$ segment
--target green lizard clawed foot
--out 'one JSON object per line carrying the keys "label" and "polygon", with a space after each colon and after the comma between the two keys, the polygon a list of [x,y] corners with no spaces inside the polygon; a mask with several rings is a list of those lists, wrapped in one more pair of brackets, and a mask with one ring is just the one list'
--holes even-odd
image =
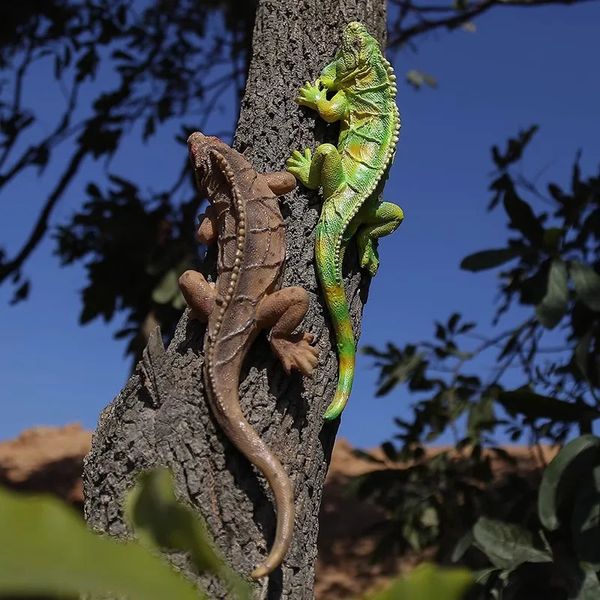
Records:
{"label": "green lizard clawed foot", "polygon": [[375,210],[371,209],[367,212],[357,233],[357,242],[359,255],[360,265],[368,271],[372,277],[376,274],[379,266],[379,258],[377,249],[378,245],[378,239],[392,233],[397,229],[404,219],[404,215],[402,209],[393,203],[387,202],[382,202]]}
{"label": "green lizard clawed foot", "polygon": [[329,143],[319,144],[313,156],[310,149],[305,149],[303,153],[295,150],[286,163],[287,170],[291,173],[306,187],[313,190],[323,186],[323,196],[325,203],[345,182],[346,178],[340,154],[335,146]]}
{"label": "green lizard clawed foot", "polygon": [[307,147],[302,154],[299,150],[294,150],[286,163],[287,170],[291,173],[300,181],[306,185],[309,181],[311,162],[312,164],[312,151]]}
{"label": "green lizard clawed foot", "polygon": [[301,105],[314,109],[315,109],[320,101],[326,98],[326,91],[322,89],[320,81],[317,79],[315,83],[306,82],[299,90],[298,95],[296,98],[296,102]]}
{"label": "green lizard clawed foot", "polygon": [[361,268],[367,270],[371,277],[375,277],[379,266],[378,243],[377,241],[372,239],[368,234],[363,235],[359,234],[357,237],[357,241],[359,258]]}

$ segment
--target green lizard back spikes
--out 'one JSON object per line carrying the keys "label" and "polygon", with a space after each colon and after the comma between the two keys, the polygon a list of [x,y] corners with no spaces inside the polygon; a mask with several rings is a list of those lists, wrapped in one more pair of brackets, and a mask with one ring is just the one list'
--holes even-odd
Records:
{"label": "green lizard back spikes", "polygon": [[[328,122],[340,121],[340,133],[337,148],[330,144],[319,145],[313,157],[309,148],[302,153],[296,150],[287,161],[287,169],[309,189],[323,188],[323,206],[316,232],[316,263],[318,275],[335,331],[339,364],[339,375],[336,393],[324,416],[328,420],[338,418],[350,397],[354,373],[356,347],[341,270],[345,251],[351,239],[356,239],[361,266],[374,276],[379,266],[378,239],[393,232],[403,220],[403,212],[397,205],[381,201],[380,196],[395,152],[400,126],[399,113],[396,104],[396,78],[390,64],[383,55],[380,46],[360,22],[352,22],[344,28],[341,47],[333,61],[325,67],[314,84],[308,83],[301,87],[297,99],[298,103],[318,111],[321,117]],[[328,101],[327,92],[334,95]]]}

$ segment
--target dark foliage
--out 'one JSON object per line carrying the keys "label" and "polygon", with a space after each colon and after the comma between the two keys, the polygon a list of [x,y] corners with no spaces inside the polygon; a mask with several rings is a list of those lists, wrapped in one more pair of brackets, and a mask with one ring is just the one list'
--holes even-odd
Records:
{"label": "dark foliage", "polygon": [[[222,107],[222,98],[228,94],[240,98],[244,88],[257,0],[146,0],[28,0],[4,3],[0,9],[0,66],[3,70],[0,91],[0,194],[4,194],[4,211],[19,199],[12,197],[9,183],[47,172],[46,189],[28,235],[13,253],[0,249],[0,282],[14,286],[13,303],[27,299],[32,283],[26,267],[31,253],[56,226],[53,217],[57,205],[66,197],[78,175],[89,179],[86,169],[91,161],[102,159],[109,177],[110,159],[133,135],[143,144],[161,132],[180,130],[179,143],[195,128],[229,137],[230,132],[210,130],[211,116]],[[189,197],[183,204],[194,205],[189,179],[185,175],[186,151],[176,143],[164,151],[181,153],[182,175],[159,191],[147,192],[143,181],[122,182],[127,189],[136,190],[137,208],[110,210],[105,216],[115,221],[112,225],[93,221],[101,212],[87,203],[70,223],[59,225],[57,253],[64,264],[83,260],[88,266],[89,277],[83,293],[82,322],[101,314],[108,320],[121,309],[127,312],[128,329],[117,334],[144,339],[147,320],[157,319],[164,331],[171,331],[178,313],[158,311],[147,294],[155,288],[141,275],[134,276],[129,285],[140,285],[139,289],[126,291],[122,285],[111,282],[111,257],[101,253],[117,251],[118,244],[90,242],[87,236],[96,236],[106,228],[140,233],[142,228],[126,220],[135,215],[155,232],[156,202],[160,197],[167,223],[175,245],[187,247],[194,224],[194,214],[180,207],[179,194]],[[469,26],[473,18],[497,6],[509,4],[526,6],[568,2],[561,0],[455,2],[434,6],[403,0],[390,2],[390,50],[413,48],[421,38],[439,30]],[[48,123],[25,92],[40,69],[51,70],[64,99],[64,108]],[[164,250],[164,233],[161,229],[152,240],[145,231],[138,244],[148,256],[141,261],[139,252],[120,257],[124,272],[131,273]],[[435,85],[434,77],[411,69],[405,77],[412,86]],[[175,252],[169,265],[162,264],[166,273],[181,267],[180,255]],[[101,189],[110,185],[106,181],[88,182]],[[101,288],[102,299],[95,298]]]}
{"label": "dark foliage", "polygon": [[[499,535],[526,536],[530,548],[541,524],[535,510],[536,487],[535,477],[499,481],[491,476],[490,465],[495,453],[509,460],[510,456],[497,445],[499,436],[537,446],[542,443],[562,444],[572,434],[588,434],[600,414],[600,226],[600,176],[583,177],[576,159],[567,188],[551,183],[544,194],[522,176],[516,166],[537,130],[534,126],[509,141],[504,149],[494,147],[491,154],[497,171],[489,188],[492,193],[489,210],[503,208],[509,233],[505,247],[476,252],[462,260],[461,268],[474,272],[498,268],[498,300],[493,327],[499,330],[501,321],[513,324],[490,335],[480,335],[475,324],[454,313],[444,322],[436,322],[433,339],[400,347],[390,343],[384,348],[365,348],[379,370],[378,395],[411,395],[414,399],[411,418],[395,420],[399,430],[394,441],[381,446],[387,457],[383,469],[356,482],[358,492],[384,507],[388,519],[381,547],[391,549],[390,539],[394,539],[396,547],[438,545],[439,559],[449,559],[449,550],[482,514],[489,520],[474,526],[475,540],[482,527]],[[565,581],[579,578],[584,586],[596,585],[575,562],[569,568],[558,556],[566,543],[563,537],[545,553],[547,565],[504,549],[514,559],[509,566],[500,564],[480,540],[475,544],[496,565],[485,580],[489,590],[496,590],[494,598],[564,597]],[[425,458],[425,444],[448,432],[452,433],[455,447],[432,458]],[[588,526],[596,521],[595,505],[597,493],[592,490],[577,505],[585,505]],[[502,384],[507,370],[521,374],[522,386],[509,390]],[[542,577],[550,587],[529,593],[532,579]],[[480,365],[491,363],[495,365],[490,371]],[[593,486],[594,477],[584,477]],[[519,321],[513,314],[518,306]]]}
{"label": "dark foliage", "polygon": [[[221,96],[231,86],[242,96],[255,9],[254,2],[211,1],[161,0],[143,3],[97,0],[57,1],[10,3],[2,9],[2,34],[0,40],[0,64],[5,68],[0,103],[0,191],[16,178],[31,176],[32,167],[40,175],[50,164],[58,175],[26,240],[13,257],[0,250],[0,282],[9,281],[15,286],[14,303],[26,299],[31,285],[23,270],[30,255],[48,231],[54,209],[87,160],[104,159],[106,165],[128,135],[141,135],[140,144],[155,136],[161,127],[175,127],[190,115],[202,115],[193,125],[183,125],[179,144],[197,127],[205,127]],[[82,295],[81,323],[100,315],[109,321],[118,310],[126,310],[129,327],[116,333],[118,337],[131,336],[130,351],[135,349],[149,319],[160,322],[165,332],[172,331],[183,305],[177,302],[174,310],[161,310],[157,305],[167,304],[157,287],[168,273],[189,266],[191,241],[198,204],[188,183],[186,153],[181,147],[182,174],[161,192],[142,192],[144,185],[106,174],[114,188],[104,196],[99,190],[106,184],[90,182],[87,188],[90,199],[70,223],[57,227],[57,252],[64,264],[85,260],[89,279]],[[53,128],[39,127],[40,115],[26,103],[25,87],[39,66],[51,67],[66,100],[63,112],[56,115]],[[175,194],[183,186],[190,199],[178,204]],[[91,102],[82,99],[91,88],[96,95]],[[63,172],[56,170],[68,156]]]}
{"label": "dark foliage", "polygon": [[591,600],[600,597],[600,544],[600,439],[591,435],[584,435],[568,443],[553,460],[544,473],[537,499],[537,511],[531,513],[526,521],[516,515],[508,523],[481,516],[457,547],[454,558],[458,561],[470,545],[485,556],[491,565],[478,574],[479,599],[500,598],[504,600],[518,600],[522,598],[539,598]]}

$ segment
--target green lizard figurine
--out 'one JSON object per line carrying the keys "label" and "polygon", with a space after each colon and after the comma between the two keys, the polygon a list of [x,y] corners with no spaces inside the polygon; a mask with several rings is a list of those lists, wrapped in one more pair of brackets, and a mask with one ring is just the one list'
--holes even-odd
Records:
{"label": "green lizard figurine", "polygon": [[287,169],[304,185],[311,190],[323,186],[323,207],[316,230],[316,267],[336,335],[339,369],[336,393],[324,416],[329,421],[340,415],[350,396],[354,375],[356,347],[342,275],[342,262],[350,240],[356,238],[361,266],[374,276],[379,266],[377,247],[379,238],[391,234],[403,221],[403,211],[394,204],[381,201],[380,197],[394,156],[400,127],[399,111],[396,105],[396,78],[390,64],[385,58],[378,43],[360,22],[352,22],[344,29],[341,48],[333,61],[325,67],[314,84],[306,83],[299,91],[297,102],[318,111],[326,122],[341,121],[338,147],[328,144],[319,145],[314,155],[307,148],[303,154],[296,150],[287,161]]}

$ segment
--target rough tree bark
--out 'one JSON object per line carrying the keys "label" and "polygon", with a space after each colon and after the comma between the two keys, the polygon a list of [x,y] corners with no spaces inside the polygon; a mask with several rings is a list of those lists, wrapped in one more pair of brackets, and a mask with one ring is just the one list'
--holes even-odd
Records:
{"label": "rough tree bark", "polygon": [[[248,574],[272,544],[275,520],[271,497],[264,482],[218,430],[206,405],[201,374],[203,326],[184,315],[166,352],[158,335],[152,336],[139,365],[119,396],[103,412],[84,468],[86,518],[93,528],[119,536],[128,534],[122,519],[121,500],[140,470],[167,464],[175,474],[180,497],[201,511],[217,544],[237,572]],[[261,588],[260,598],[301,600],[312,598],[319,511],[323,484],[338,424],[323,425],[322,414],[333,396],[338,369],[325,307],[319,293],[313,265],[314,230],[320,209],[319,195],[300,188],[285,197],[282,208],[287,227],[287,265],[284,285],[301,285],[310,292],[311,306],[302,328],[314,334],[322,356],[314,379],[304,381],[297,375],[287,378],[263,339],[257,342],[247,362],[240,390],[243,409],[250,421],[282,461],[292,479],[296,496],[295,538],[283,566]],[[258,170],[280,170],[292,148],[315,147],[318,142],[334,140],[335,134],[293,101],[300,84],[314,79],[336,50],[344,24],[359,19],[382,41],[385,34],[385,0],[260,0],[257,12],[249,76],[235,139],[237,149],[244,152]],[[345,277],[357,335],[369,281],[357,271],[355,252],[349,252]],[[227,598],[217,580],[197,580],[211,598]],[[184,557],[172,555],[171,559],[194,579]]]}

